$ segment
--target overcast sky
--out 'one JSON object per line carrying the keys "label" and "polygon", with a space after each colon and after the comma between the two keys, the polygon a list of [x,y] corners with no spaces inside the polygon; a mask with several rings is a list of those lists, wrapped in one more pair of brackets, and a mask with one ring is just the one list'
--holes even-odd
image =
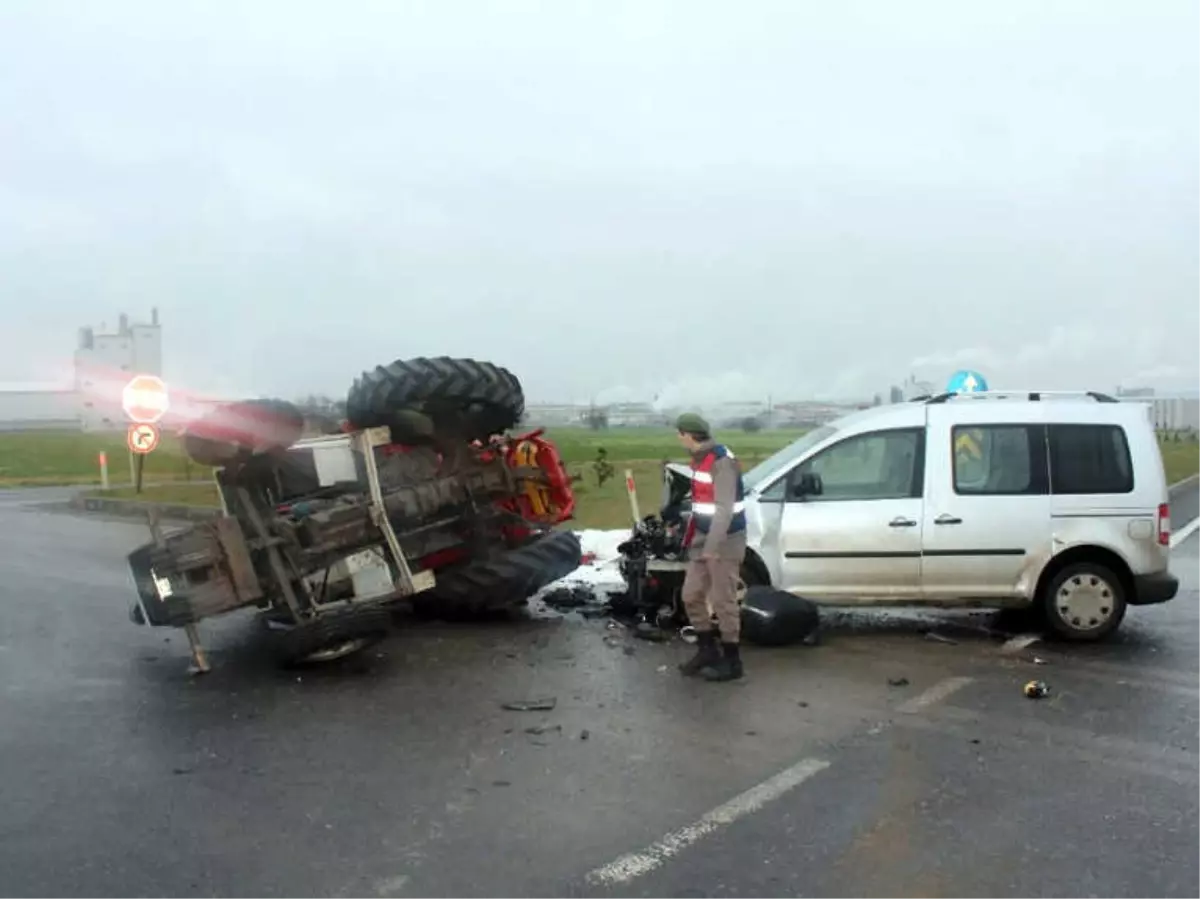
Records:
{"label": "overcast sky", "polygon": [[161,310],[167,378],[192,390],[263,394],[342,393],[359,370],[400,357],[447,354],[491,359],[517,372],[531,401],[735,398],[869,395],[912,373],[940,384],[960,364],[982,369],[993,385],[1108,388],[1138,380],[1195,386],[1200,317],[1198,4],[1193,0],[1008,0],[1001,2],[746,0],[546,2],[245,0],[241,2],[4,0],[0,5],[0,300],[6,313],[0,381],[52,379],[69,362],[78,327]]}

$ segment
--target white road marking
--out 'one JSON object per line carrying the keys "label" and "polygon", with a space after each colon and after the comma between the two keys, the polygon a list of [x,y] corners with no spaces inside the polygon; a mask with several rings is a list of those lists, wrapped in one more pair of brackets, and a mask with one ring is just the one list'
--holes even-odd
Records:
{"label": "white road marking", "polygon": [[[651,872],[699,840],[738,820],[759,810],[830,766],[829,762],[820,759],[806,758],[710,811],[691,824],[669,833],[643,850],[626,854],[588,873],[585,878],[589,884],[609,887],[626,883]],[[945,678],[897,708],[901,713],[916,713],[944,700],[972,682],[972,677]],[[868,731],[872,735],[882,732],[886,725],[882,724]]]}
{"label": "white road marking", "polygon": [[590,884],[609,886],[627,883],[656,869],[668,860],[704,837],[762,808],[829,766],[829,762],[808,757],[712,810],[693,823],[666,835],[643,850],[621,856],[609,863],[590,872],[586,879]]}
{"label": "white road marking", "polygon": [[973,681],[971,677],[958,676],[960,677],[950,677],[935,684],[922,693],[900,705],[897,710],[902,713],[908,714],[923,711],[933,704],[941,702]]}
{"label": "white road marking", "polygon": [[1188,539],[1200,526],[1200,517],[1193,519],[1187,524],[1177,531],[1171,534],[1170,541],[1170,548],[1174,549]]}

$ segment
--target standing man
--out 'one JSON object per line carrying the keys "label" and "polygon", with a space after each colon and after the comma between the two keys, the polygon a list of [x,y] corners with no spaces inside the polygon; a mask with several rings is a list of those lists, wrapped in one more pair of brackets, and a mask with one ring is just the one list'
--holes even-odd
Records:
{"label": "standing man", "polygon": [[[746,548],[746,520],[744,510],[744,489],[740,465],[729,450],[713,440],[708,423],[699,414],[687,413],[679,417],[676,424],[680,443],[692,456],[692,496],[691,515],[684,541],[689,560],[682,589],[682,599],[689,619],[698,636],[697,654],[679,668],[687,676],[701,676],[710,681],[726,681],[742,678],[743,668],[739,653],[740,613],[736,596],[736,585]],[[720,644],[712,622],[714,613],[720,633]]]}

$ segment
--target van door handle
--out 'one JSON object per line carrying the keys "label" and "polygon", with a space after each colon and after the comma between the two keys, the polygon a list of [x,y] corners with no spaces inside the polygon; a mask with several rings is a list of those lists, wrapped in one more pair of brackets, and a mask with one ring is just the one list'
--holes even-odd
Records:
{"label": "van door handle", "polygon": [[962,523],[962,519],[958,517],[945,513],[943,513],[934,520],[934,523],[938,525],[954,525]]}
{"label": "van door handle", "polygon": [[914,527],[917,523],[915,520],[902,517],[895,517],[889,524],[890,527]]}

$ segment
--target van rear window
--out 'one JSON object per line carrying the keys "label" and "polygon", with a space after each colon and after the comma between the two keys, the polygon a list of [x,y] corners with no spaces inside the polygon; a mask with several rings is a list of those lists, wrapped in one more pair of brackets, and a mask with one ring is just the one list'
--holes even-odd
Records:
{"label": "van rear window", "polygon": [[1102,494],[1120,494],[1132,492],[1134,485],[1132,463],[1125,432],[1119,425],[1053,424],[1048,427],[1051,493],[1061,495]]}

